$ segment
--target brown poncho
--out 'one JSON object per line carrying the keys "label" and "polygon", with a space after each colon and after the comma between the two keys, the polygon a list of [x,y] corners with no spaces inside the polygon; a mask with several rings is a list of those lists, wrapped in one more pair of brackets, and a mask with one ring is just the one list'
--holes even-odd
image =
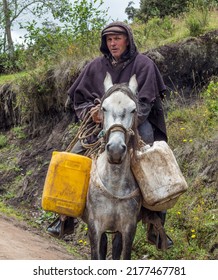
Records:
{"label": "brown poncho", "polygon": [[[108,27],[115,26],[120,26],[124,28],[128,34],[129,42],[128,50],[122,55],[121,60],[122,63],[115,66],[111,64],[112,58],[106,44],[105,36],[102,35],[102,38],[100,49],[104,56],[99,57],[90,62],[85,68],[71,87],[68,92],[73,102],[75,111],[79,119],[83,119],[87,111],[94,106],[94,101],[97,99],[101,99],[104,93],[104,87],[103,83],[107,72],[109,72],[114,83],[128,83],[132,75],[136,74],[136,78],[138,83],[138,96],[139,106],[145,104],[151,104],[152,108],[149,114],[148,119],[152,124],[154,128],[154,134],[155,140],[167,140],[166,133],[166,129],[161,101],[161,98],[166,88],[159,71],[157,67],[151,59],[137,51],[132,34],[131,30],[128,25],[121,22],[114,22],[103,29],[102,34]],[[147,118],[146,113],[144,118]]]}

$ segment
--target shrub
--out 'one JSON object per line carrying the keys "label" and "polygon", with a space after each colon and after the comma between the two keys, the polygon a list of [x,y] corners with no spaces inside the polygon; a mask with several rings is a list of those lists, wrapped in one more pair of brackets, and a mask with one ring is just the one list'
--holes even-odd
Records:
{"label": "shrub", "polygon": [[204,32],[209,22],[209,11],[215,7],[215,1],[213,0],[208,0],[210,1],[204,0],[193,0],[195,1],[190,1],[189,10],[186,17],[186,25],[188,29],[191,36],[198,36]]}
{"label": "shrub", "polygon": [[208,109],[211,114],[218,115],[218,82],[213,81],[212,80],[208,86],[208,88],[204,91],[202,95],[206,103]]}
{"label": "shrub", "polygon": [[188,5],[189,0],[166,0],[162,1],[152,0],[142,0],[140,4],[140,8],[137,14],[137,15],[140,19],[144,19],[146,20],[150,18],[155,17],[157,16],[162,18],[169,15],[173,16],[177,16],[181,13],[185,11]]}
{"label": "shrub", "polygon": [[0,149],[6,146],[7,145],[7,141],[8,141],[6,136],[1,134],[0,135]]}

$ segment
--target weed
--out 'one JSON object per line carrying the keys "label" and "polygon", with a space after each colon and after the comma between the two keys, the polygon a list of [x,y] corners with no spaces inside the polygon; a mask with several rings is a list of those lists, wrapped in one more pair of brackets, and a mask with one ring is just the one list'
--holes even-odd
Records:
{"label": "weed", "polygon": [[7,136],[0,134],[0,149],[6,146],[8,142]]}
{"label": "weed", "polygon": [[0,85],[6,84],[7,83],[11,83],[12,81],[16,81],[21,78],[26,76],[27,72],[22,71],[24,72],[14,73],[16,74],[4,75],[0,75]]}
{"label": "weed", "polygon": [[4,204],[4,202],[0,201],[0,213],[2,213],[9,216],[14,217],[19,220],[22,220],[22,216],[13,208],[9,206]]}
{"label": "weed", "polygon": [[53,222],[56,217],[56,214],[52,212],[48,211],[41,210],[40,213],[39,217],[37,217],[34,221],[38,224],[40,225],[44,223],[45,222]]}
{"label": "weed", "polygon": [[209,84],[207,89],[202,93],[202,96],[206,103],[206,105],[209,111],[212,115],[215,114],[217,118],[218,116],[218,82],[216,82],[212,80]]}
{"label": "weed", "polygon": [[195,11],[194,13],[193,11],[185,13],[178,17],[174,18],[170,17],[166,17],[162,19],[156,17],[151,19],[146,23],[138,21],[134,21],[131,26],[133,30],[135,41],[139,50],[142,52],[144,52],[150,49],[166,44],[178,42],[190,36],[194,36],[197,34],[201,34],[207,31],[216,30],[218,27],[217,16],[217,12],[216,8],[211,8],[208,12],[208,9],[194,7]]}
{"label": "weed", "polygon": [[25,139],[26,137],[26,135],[24,131],[24,127],[18,126],[16,128],[15,126],[12,130],[13,135],[14,133],[15,138],[20,139]]}

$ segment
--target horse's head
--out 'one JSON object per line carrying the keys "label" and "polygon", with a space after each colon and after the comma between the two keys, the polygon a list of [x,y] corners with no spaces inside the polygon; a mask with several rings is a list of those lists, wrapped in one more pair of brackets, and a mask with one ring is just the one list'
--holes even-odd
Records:
{"label": "horse's head", "polygon": [[101,109],[103,113],[103,128],[106,133],[106,151],[108,155],[108,159],[110,163],[118,164],[122,162],[126,154],[129,141],[131,135],[134,134],[133,126],[135,126],[137,111],[136,93],[137,91],[137,83],[135,75],[132,76],[128,84],[117,84],[113,85],[111,77],[108,72],[104,80],[105,94],[101,102]]}

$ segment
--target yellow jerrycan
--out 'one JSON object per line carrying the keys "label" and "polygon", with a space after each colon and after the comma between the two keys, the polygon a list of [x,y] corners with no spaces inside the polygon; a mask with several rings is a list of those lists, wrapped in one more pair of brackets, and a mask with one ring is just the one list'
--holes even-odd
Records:
{"label": "yellow jerrycan", "polygon": [[56,213],[74,217],[80,217],[83,213],[85,208],[87,191],[89,183],[92,160],[88,157],[76,154],[65,152],[61,152],[53,151],[52,156],[45,181],[42,197],[42,208],[47,211],[57,212]]}

